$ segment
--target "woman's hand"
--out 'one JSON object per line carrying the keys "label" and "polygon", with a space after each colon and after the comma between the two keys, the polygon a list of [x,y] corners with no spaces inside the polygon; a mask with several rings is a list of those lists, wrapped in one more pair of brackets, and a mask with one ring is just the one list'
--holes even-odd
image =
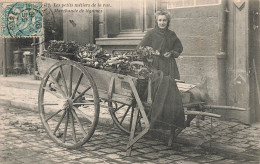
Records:
{"label": "woman's hand", "polygon": [[171,56],[171,52],[166,52],[165,54],[164,52],[164,57],[169,58]]}

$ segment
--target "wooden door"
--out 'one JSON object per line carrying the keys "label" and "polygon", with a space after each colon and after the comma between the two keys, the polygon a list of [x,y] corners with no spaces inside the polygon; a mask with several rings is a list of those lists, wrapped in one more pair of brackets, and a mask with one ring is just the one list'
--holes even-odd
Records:
{"label": "wooden door", "polygon": [[68,13],[64,13],[63,18],[63,33],[64,41],[75,41],[83,45],[84,45],[88,43],[93,43],[93,13],[83,12],[85,13],[72,13],[74,14]]}

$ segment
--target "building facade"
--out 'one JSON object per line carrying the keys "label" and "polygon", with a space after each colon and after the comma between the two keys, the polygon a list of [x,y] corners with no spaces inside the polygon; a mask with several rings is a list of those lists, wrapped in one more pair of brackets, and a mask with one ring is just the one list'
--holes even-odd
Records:
{"label": "building facade", "polygon": [[[248,111],[241,112],[224,110],[219,112],[225,120],[235,119],[247,123],[257,122],[260,118],[259,95],[260,67],[259,38],[259,0],[162,0],[152,1],[148,0],[136,1],[131,1],[131,4],[118,0],[114,0],[115,4],[113,10],[107,9],[105,13],[99,15],[99,37],[95,39],[96,43],[101,45],[108,50],[115,49],[135,48],[142,38],[145,32],[154,26],[154,11],[161,9],[168,10],[171,14],[172,18],[171,23],[169,28],[175,31],[182,42],[184,47],[184,51],[177,61],[181,76],[181,79],[188,83],[199,84],[205,84],[213,104],[243,107]],[[124,7],[128,5],[128,10]]]}

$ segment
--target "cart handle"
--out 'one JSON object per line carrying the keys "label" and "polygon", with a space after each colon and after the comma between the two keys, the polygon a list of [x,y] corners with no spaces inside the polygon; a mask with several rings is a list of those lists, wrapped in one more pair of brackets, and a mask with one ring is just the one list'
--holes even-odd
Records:
{"label": "cart handle", "polygon": [[232,106],[228,106],[214,105],[203,105],[202,108],[207,109],[216,109],[231,110],[246,111],[246,109],[244,108]]}
{"label": "cart handle", "polygon": [[246,109],[244,108],[232,106],[228,106],[216,105],[208,105],[204,103],[206,102],[197,102],[193,103],[183,104],[184,107],[191,108],[199,108],[204,110],[205,109],[209,110],[210,109],[231,110],[246,111]]}

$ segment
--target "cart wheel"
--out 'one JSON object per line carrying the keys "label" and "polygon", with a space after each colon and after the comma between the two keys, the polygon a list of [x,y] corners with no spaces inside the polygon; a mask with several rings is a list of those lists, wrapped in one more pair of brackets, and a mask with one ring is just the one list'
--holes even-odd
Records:
{"label": "cart wheel", "polygon": [[[115,102],[109,102],[108,105],[110,109],[109,111],[113,120],[113,121],[118,128],[122,131],[129,135],[131,130],[131,126],[133,118],[133,115],[135,107],[134,105],[130,106],[123,104],[122,104]],[[143,123],[142,120],[141,113],[139,113],[138,121],[137,126],[137,134],[139,130],[142,130]]]}
{"label": "cart wheel", "polygon": [[76,148],[82,145],[90,139],[93,134],[98,123],[99,114],[100,108],[98,92],[96,85],[92,77],[88,72],[84,66],[72,61],[61,61],[52,66],[45,74],[41,82],[38,99],[38,106],[42,123],[51,139],[59,145],[68,148]]}

